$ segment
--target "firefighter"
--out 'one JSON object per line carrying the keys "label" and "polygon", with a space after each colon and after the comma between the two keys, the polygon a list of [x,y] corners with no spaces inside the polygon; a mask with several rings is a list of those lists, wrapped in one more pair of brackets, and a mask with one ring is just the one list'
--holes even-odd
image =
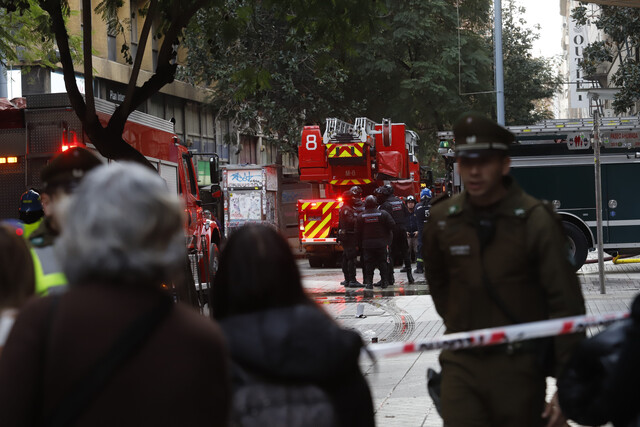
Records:
{"label": "firefighter", "polygon": [[377,201],[375,196],[371,195],[366,197],[365,202],[365,211],[357,217],[355,230],[358,241],[363,250],[363,267],[364,271],[363,282],[366,289],[373,289],[373,277],[375,268],[378,268],[381,277],[380,286],[385,289],[388,285],[388,268],[389,248],[395,223],[391,215],[387,212],[377,208]]}
{"label": "firefighter", "polygon": [[395,284],[394,273],[395,261],[399,259],[403,260],[406,271],[407,277],[409,284],[414,283],[411,267],[411,262],[408,247],[406,232],[406,224],[408,213],[406,206],[399,198],[395,196],[393,187],[389,185],[384,185],[379,192],[380,196],[380,209],[387,211],[393,217],[395,224],[393,232],[393,239],[390,252],[390,264],[388,281],[391,286]]}
{"label": "firefighter", "polygon": [[364,206],[364,202],[362,198],[363,191],[361,187],[359,186],[351,186],[350,191],[353,195],[353,206],[357,214],[359,214],[363,212],[365,208]]}
{"label": "firefighter", "polygon": [[23,226],[24,232],[23,237],[28,239],[32,232],[37,229],[41,222],[44,214],[41,202],[41,196],[36,190],[30,189],[23,193],[20,200],[19,214],[20,220],[25,225]]}
{"label": "firefighter", "polygon": [[78,185],[87,172],[101,164],[100,160],[87,149],[79,147],[74,147],[55,156],[41,171],[41,180],[43,187],[41,200],[44,213],[44,217],[38,228],[32,232],[29,240],[32,246],[36,283],[36,295],[44,295],[66,291],[67,280],[62,272],[55,255],[53,244],[60,232],[59,219],[60,209],[67,201],[72,192]]}
{"label": "firefighter", "polygon": [[355,234],[355,225],[357,214],[354,207],[355,201],[355,194],[350,190],[343,193],[343,205],[340,209],[339,214],[339,220],[338,239],[343,248],[342,257],[342,269],[345,280],[340,284],[346,287],[358,288],[363,285],[356,280],[357,241]]}
{"label": "firefighter", "polygon": [[[357,185],[350,187],[350,191],[354,194],[354,204],[353,206],[355,210],[357,215],[360,215],[365,209],[363,196],[363,191],[361,187]],[[363,258],[364,260],[362,248],[360,245],[358,248],[358,254],[362,271],[363,276],[364,278],[364,267]]]}
{"label": "firefighter", "polygon": [[[579,281],[569,260],[568,246],[562,225],[551,207],[525,193],[509,174],[510,162],[508,151],[515,138],[513,134],[487,117],[466,113],[454,126],[458,167],[465,190],[449,199],[435,202],[423,233],[426,277],[436,310],[443,320],[447,334],[584,314],[585,308]],[[445,425],[453,427],[474,425],[511,426],[565,425],[556,395],[545,409],[546,376],[556,376],[562,369],[582,335],[574,334],[545,339],[456,351],[443,350],[440,355],[442,370],[441,394],[442,416]]]}
{"label": "firefighter", "polygon": [[423,267],[424,263],[422,255],[422,235],[424,227],[429,217],[431,205],[432,193],[431,189],[425,188],[420,192],[420,203],[416,208],[416,217],[418,225],[417,252],[417,261],[414,273],[423,275],[424,271]]}
{"label": "firefighter", "polygon": [[[418,250],[417,251],[418,243],[418,223],[415,210],[416,202],[414,195],[410,195],[406,198],[405,203],[408,212],[407,221],[406,233],[408,242],[409,254],[411,261],[417,258]],[[405,273],[407,267],[403,267],[400,271]]]}

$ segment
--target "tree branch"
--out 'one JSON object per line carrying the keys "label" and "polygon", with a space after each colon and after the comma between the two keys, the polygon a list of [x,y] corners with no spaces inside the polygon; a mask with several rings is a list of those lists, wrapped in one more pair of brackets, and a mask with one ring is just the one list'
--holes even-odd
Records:
{"label": "tree branch", "polygon": [[[95,105],[93,89],[93,77],[92,54],[92,15],[91,0],[82,0],[83,6],[82,18],[83,20],[83,55],[84,69],[85,91],[85,98],[86,108],[85,115],[95,115]],[[73,72],[73,67],[70,68]]]}
{"label": "tree branch", "polygon": [[[42,5],[44,10],[48,12],[51,18],[53,29],[60,55],[60,61],[62,65],[65,85],[72,107],[81,121],[87,119],[86,115],[87,111],[85,102],[77,86],[69,44],[69,39],[62,13],[61,0],[45,0]],[[94,111],[94,120],[98,121]]]}
{"label": "tree branch", "polygon": [[116,113],[120,116],[125,112],[129,111],[135,89],[143,58],[146,47],[148,37],[156,11],[157,5],[158,4],[157,0],[151,0],[149,5],[140,37],[138,47],[129,82],[127,87],[124,101]]}
{"label": "tree branch", "polygon": [[[125,110],[124,104],[119,106],[110,121],[109,125],[114,122],[116,114],[125,118],[143,102],[156,93],[165,85],[173,82],[177,65],[170,63],[177,53],[173,51],[173,45],[182,30],[188,23],[192,16],[201,8],[206,4],[208,0],[197,0],[185,9],[184,5],[176,6],[181,13],[177,12],[164,36],[163,41],[158,54],[157,65],[154,75],[147,80],[141,87],[135,87],[129,104]],[[124,128],[124,119],[118,125]]]}

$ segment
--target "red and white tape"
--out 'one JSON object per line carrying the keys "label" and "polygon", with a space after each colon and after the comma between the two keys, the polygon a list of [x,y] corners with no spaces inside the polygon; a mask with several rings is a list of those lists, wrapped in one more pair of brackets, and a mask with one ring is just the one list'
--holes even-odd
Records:
{"label": "red and white tape", "polygon": [[368,345],[368,350],[376,356],[391,356],[406,353],[446,349],[457,349],[487,346],[514,342],[573,333],[584,331],[587,327],[606,325],[628,317],[629,312],[614,312],[597,315],[588,315],[568,317],[499,327],[448,334],[436,338],[419,340],[410,342],[397,342],[373,344]]}

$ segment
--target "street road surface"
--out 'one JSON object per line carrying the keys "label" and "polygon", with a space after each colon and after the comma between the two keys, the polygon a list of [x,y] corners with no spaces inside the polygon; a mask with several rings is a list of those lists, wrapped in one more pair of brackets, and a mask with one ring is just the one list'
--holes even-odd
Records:
{"label": "street road surface", "polygon": [[[395,270],[396,286],[384,290],[346,289],[338,284],[344,279],[341,269],[311,269],[307,260],[299,260],[303,283],[307,293],[344,327],[356,330],[369,342],[374,338],[381,342],[407,341],[438,336],[444,333],[442,321],[436,312],[423,275],[413,274],[417,282],[409,286],[405,273],[399,273],[399,266]],[[377,426],[384,427],[442,426],[442,422],[426,390],[426,372],[429,367],[439,370],[438,352],[414,353],[380,359],[374,363],[365,357],[361,357],[361,365],[372,391]],[[600,294],[597,264],[587,264],[577,272],[586,298],[587,313],[602,313],[628,310],[633,297],[640,291],[640,263],[619,265],[605,262],[607,295]],[[554,381],[549,379],[548,396],[555,391]],[[357,279],[362,282],[362,272],[358,268]],[[380,280],[377,271],[373,282]],[[365,317],[355,317],[361,312]],[[598,332],[597,327],[589,333]]]}

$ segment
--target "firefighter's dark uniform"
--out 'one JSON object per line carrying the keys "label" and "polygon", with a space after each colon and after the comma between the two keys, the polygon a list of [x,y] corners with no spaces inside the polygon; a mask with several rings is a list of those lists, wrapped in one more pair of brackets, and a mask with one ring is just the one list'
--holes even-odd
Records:
{"label": "firefighter's dark uniform", "polygon": [[373,289],[373,277],[375,267],[379,269],[381,277],[381,287],[385,288],[389,285],[387,281],[388,275],[387,267],[388,250],[392,237],[392,231],[395,223],[392,217],[388,212],[378,209],[373,200],[372,205],[369,205],[362,214],[357,217],[356,224],[356,234],[363,251],[363,266],[364,272],[363,283],[367,289]]}
{"label": "firefighter's dark uniform", "polygon": [[386,211],[391,214],[395,222],[395,226],[393,232],[393,238],[390,253],[389,284],[393,285],[395,281],[394,274],[395,261],[399,259],[403,260],[404,265],[407,270],[407,277],[410,284],[414,282],[411,269],[411,262],[406,233],[406,224],[408,213],[406,206],[399,198],[392,194],[389,194],[380,206],[380,209]]}
{"label": "firefighter's dark uniform", "polygon": [[352,195],[345,195],[344,203],[339,212],[339,241],[343,248],[342,257],[342,269],[344,276],[343,286],[348,287],[360,287],[360,283],[356,279],[357,238],[355,234],[356,212],[353,206],[354,202]]}
{"label": "firefighter's dark uniform", "polygon": [[[353,207],[355,211],[357,216],[364,212],[365,208],[364,204],[364,200],[360,196],[362,189],[359,194],[357,191],[353,199]],[[363,251],[361,245],[358,248],[358,254],[360,258],[361,268],[363,276],[364,278],[364,258]],[[350,190],[353,191],[353,188]]]}
{"label": "firefighter's dark uniform", "polygon": [[[569,260],[567,243],[561,224],[551,209],[538,200],[526,194],[508,175],[503,182],[507,190],[506,196],[492,206],[480,209],[471,205],[466,192],[434,204],[424,233],[423,254],[429,261],[425,266],[427,282],[436,308],[443,319],[449,333],[583,314],[585,310],[580,285]],[[452,427],[465,426],[541,426],[545,399],[545,376],[558,373],[580,335],[556,337],[546,342],[526,341],[520,344],[455,351],[442,351],[440,358],[442,369],[442,413],[445,425]],[[471,118],[454,127],[458,149],[468,141],[479,144],[504,139],[508,143],[514,140],[496,124],[486,119]],[[551,356],[551,362],[544,367],[542,361],[547,356]]]}
{"label": "firefighter's dark uniform", "polygon": [[422,256],[422,238],[424,227],[429,217],[431,205],[430,201],[431,199],[423,195],[420,202],[415,209],[416,214],[416,218],[418,225],[418,235],[417,262],[415,273],[420,274],[424,274],[423,264],[424,266],[424,260]]}

